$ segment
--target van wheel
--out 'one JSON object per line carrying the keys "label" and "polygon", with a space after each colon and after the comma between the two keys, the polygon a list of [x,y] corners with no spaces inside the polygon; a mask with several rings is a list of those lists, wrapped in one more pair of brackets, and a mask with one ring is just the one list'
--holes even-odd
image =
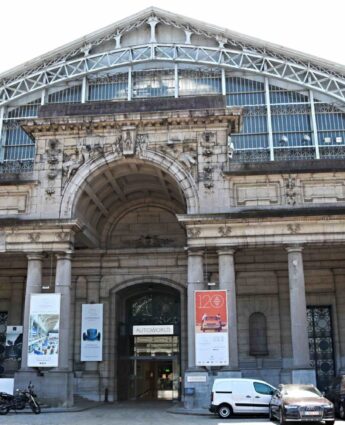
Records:
{"label": "van wheel", "polygon": [[224,419],[229,418],[232,414],[232,410],[230,406],[226,404],[224,404],[220,406],[219,405],[218,412],[219,417]]}

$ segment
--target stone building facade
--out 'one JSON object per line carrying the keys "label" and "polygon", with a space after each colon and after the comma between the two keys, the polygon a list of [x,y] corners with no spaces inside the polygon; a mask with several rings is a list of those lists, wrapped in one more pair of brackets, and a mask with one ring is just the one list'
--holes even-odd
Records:
{"label": "stone building facade", "polygon": [[[2,376],[15,376],[16,386],[35,381],[40,397],[51,403],[73,404],[73,394],[95,399],[182,398],[186,388],[194,388],[194,403],[205,405],[214,376],[236,376],[261,378],[275,385],[281,382],[315,382],[322,388],[332,376],[345,369],[345,267],[344,160],[345,154],[345,71],[344,67],[173,14],[151,8],[1,75],[0,96],[1,173],[0,190],[0,316],[2,327],[24,325],[22,361],[2,357]],[[229,332],[229,366],[201,368],[195,367],[194,290],[211,288],[228,290]],[[30,294],[61,293],[59,366],[55,368],[29,368],[27,364]],[[82,304],[101,303],[104,309],[103,361],[83,363],[80,358]],[[133,325],[174,324],[174,335],[135,337],[132,332]]]}

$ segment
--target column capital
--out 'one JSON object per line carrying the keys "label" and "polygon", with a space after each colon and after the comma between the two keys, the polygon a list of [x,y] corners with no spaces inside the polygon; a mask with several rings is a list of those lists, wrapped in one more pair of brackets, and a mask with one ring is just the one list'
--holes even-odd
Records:
{"label": "column capital", "polygon": [[59,252],[55,254],[58,261],[59,260],[71,260],[72,258],[73,251],[72,250],[68,250],[64,252]]}
{"label": "column capital", "polygon": [[221,247],[217,249],[218,256],[225,255],[229,255],[233,256],[235,254],[236,250],[234,247]]}
{"label": "column capital", "polygon": [[43,261],[44,255],[42,252],[31,252],[33,253],[29,253],[25,256],[27,256],[28,261]]}
{"label": "column capital", "polygon": [[203,256],[204,254],[204,249],[200,248],[188,248],[188,256]]}
{"label": "column capital", "polygon": [[289,253],[302,253],[303,250],[303,246],[296,244],[294,245],[290,245],[285,247],[286,251]]}

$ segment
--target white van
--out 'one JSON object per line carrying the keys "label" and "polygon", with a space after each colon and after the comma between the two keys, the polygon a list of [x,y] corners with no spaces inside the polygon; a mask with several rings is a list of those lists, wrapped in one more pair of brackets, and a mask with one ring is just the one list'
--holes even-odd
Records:
{"label": "white van", "polygon": [[212,389],[210,411],[214,413],[218,413],[219,417],[223,418],[227,418],[234,414],[239,414],[243,413],[250,414],[268,414],[270,401],[275,390],[275,388],[269,384],[263,381],[253,379],[231,378],[227,378],[225,379],[215,379]]}

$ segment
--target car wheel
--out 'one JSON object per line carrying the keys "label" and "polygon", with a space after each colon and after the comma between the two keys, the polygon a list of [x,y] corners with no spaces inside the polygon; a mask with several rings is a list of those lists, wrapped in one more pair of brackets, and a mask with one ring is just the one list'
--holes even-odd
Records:
{"label": "car wheel", "polygon": [[220,406],[219,405],[218,412],[219,417],[224,419],[229,418],[232,414],[232,410],[230,406],[226,404],[224,404]]}
{"label": "car wheel", "polygon": [[282,409],[280,409],[279,412],[279,424],[281,425],[285,425],[286,422],[284,417]]}
{"label": "car wheel", "polygon": [[340,403],[338,413],[339,411],[339,415],[340,419],[344,420],[345,418],[345,411],[344,404],[342,403]]}
{"label": "car wheel", "polygon": [[325,421],[326,425],[334,425],[335,421],[333,420],[331,421]]}
{"label": "car wheel", "polygon": [[7,415],[9,411],[9,406],[5,405],[0,405],[0,415]]}

